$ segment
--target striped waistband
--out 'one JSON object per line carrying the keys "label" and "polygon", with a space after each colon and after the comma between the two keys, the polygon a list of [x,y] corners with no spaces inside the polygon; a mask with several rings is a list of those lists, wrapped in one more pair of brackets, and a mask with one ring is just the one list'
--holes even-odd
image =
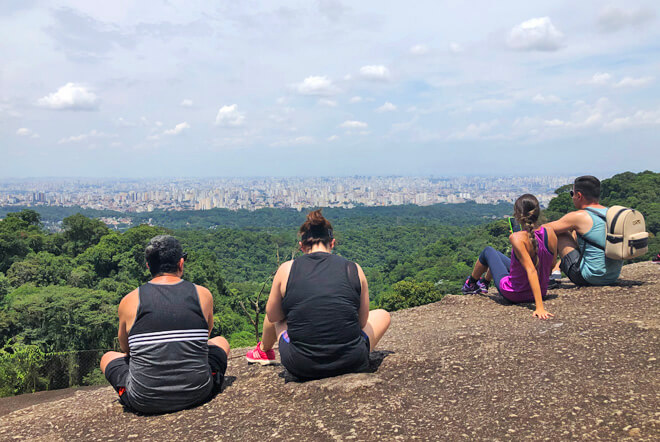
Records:
{"label": "striped waistband", "polygon": [[133,335],[128,337],[129,347],[134,347],[144,345],[148,345],[162,343],[182,341],[207,341],[209,336],[207,329],[189,329],[187,330],[172,330],[156,332],[144,333]]}

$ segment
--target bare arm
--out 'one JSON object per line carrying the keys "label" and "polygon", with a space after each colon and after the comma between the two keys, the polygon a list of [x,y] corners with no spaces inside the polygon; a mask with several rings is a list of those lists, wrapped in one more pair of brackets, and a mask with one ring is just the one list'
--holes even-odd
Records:
{"label": "bare arm", "polygon": [[210,337],[213,327],[214,323],[213,314],[213,298],[211,292],[206,288],[202,286],[195,285],[197,292],[202,312],[206,320],[208,325],[209,335]]}
{"label": "bare arm", "polygon": [[528,251],[522,238],[528,234],[525,232],[517,232],[510,236],[510,241],[513,247],[514,252],[522,265],[526,272],[530,287],[534,297],[536,309],[532,315],[542,319],[546,319],[554,315],[544,310],[542,299],[539,279],[537,270]]}
{"label": "bare arm", "polygon": [[[128,354],[129,353],[128,336],[128,332],[134,321],[135,311],[131,312],[131,308],[135,302],[132,298],[137,295],[135,290],[124,297],[121,301],[118,308],[119,323],[118,332],[118,339],[121,351]],[[130,320],[130,326],[127,324]]]}
{"label": "bare arm", "polygon": [[579,232],[582,231],[581,227],[585,222],[584,215],[585,215],[583,211],[575,211],[567,214],[558,220],[551,222],[546,224],[546,226],[552,229],[556,234],[560,234],[568,232],[577,231]]}
{"label": "bare arm", "polygon": [[361,285],[360,303],[359,312],[358,310],[359,317],[360,327],[363,328],[367,325],[369,314],[369,294],[368,285],[366,277],[361,267],[356,263],[357,270]]}
{"label": "bare arm", "polygon": [[286,318],[282,308],[282,299],[286,290],[286,283],[288,279],[293,261],[288,261],[281,265],[277,271],[274,277],[266,308],[266,313],[269,321],[276,323],[285,320]]}

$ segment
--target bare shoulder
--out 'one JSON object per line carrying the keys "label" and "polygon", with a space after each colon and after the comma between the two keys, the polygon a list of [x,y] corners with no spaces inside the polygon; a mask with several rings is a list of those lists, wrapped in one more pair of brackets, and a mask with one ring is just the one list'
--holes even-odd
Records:
{"label": "bare shoulder", "polygon": [[556,238],[556,233],[553,227],[549,224],[543,224],[542,227],[545,228],[547,234],[549,238]]}
{"label": "bare shoulder", "polygon": [[276,277],[280,277],[287,276],[290,272],[293,262],[293,260],[289,260],[280,265],[280,266],[277,271],[276,276]]}
{"label": "bare shoulder", "polygon": [[202,303],[206,302],[210,302],[212,304],[213,300],[213,296],[210,290],[203,286],[195,284],[195,285],[197,292],[199,298]]}
{"label": "bare shoulder", "polygon": [[139,288],[137,288],[132,291],[123,297],[121,301],[120,302],[119,307],[120,309],[128,307],[128,306],[139,301]]}
{"label": "bare shoulder", "polygon": [[582,209],[578,210],[576,210],[568,213],[561,218],[565,218],[568,220],[573,220],[578,221],[584,219],[585,217],[589,217],[589,216],[586,210]]}
{"label": "bare shoulder", "polygon": [[200,285],[194,284],[197,290],[198,294],[205,296],[212,296],[210,290],[205,287]]}
{"label": "bare shoulder", "polygon": [[514,242],[518,243],[527,241],[528,236],[526,231],[518,231],[509,235],[509,240],[512,245]]}

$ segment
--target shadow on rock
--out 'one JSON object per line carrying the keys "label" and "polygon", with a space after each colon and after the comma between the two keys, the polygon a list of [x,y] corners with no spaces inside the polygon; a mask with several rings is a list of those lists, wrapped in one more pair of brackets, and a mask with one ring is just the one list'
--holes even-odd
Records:
{"label": "shadow on rock", "polygon": [[[217,395],[223,393],[227,388],[231,387],[236,380],[236,376],[225,376],[221,388],[217,388],[204,400],[198,403],[185,408],[183,409],[193,409],[203,405],[213,400]],[[117,400],[123,408],[123,412],[128,414],[132,414],[136,416],[154,416],[171,414],[179,412],[180,410],[170,412],[150,413],[139,412],[125,406],[117,399]]]}
{"label": "shadow on rock", "polygon": [[645,284],[643,281],[635,280],[618,279],[612,286],[630,287],[637,286],[641,286]]}
{"label": "shadow on rock", "polygon": [[[515,303],[505,298],[501,294],[497,293],[492,295],[491,294],[483,295],[482,296],[491,300],[494,302],[503,306],[511,306],[524,307],[535,311],[535,305],[533,301],[527,302]],[[543,299],[544,302],[551,300],[557,299],[559,296],[556,294],[548,293]]]}
{"label": "shadow on rock", "polygon": [[225,376],[220,391],[218,391],[212,396],[214,397],[221,392],[224,392],[227,388],[231,387],[236,380],[236,376]]}

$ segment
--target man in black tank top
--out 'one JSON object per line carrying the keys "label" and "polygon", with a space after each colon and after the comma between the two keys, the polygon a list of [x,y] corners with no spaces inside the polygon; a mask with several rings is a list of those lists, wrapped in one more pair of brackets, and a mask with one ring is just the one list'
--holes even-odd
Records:
{"label": "man in black tank top", "polygon": [[130,409],[145,413],[159,413],[175,411],[202,403],[208,399],[221,387],[226,369],[229,344],[223,336],[208,339],[213,326],[213,299],[209,290],[182,279],[185,256],[179,243],[173,236],[161,235],[151,239],[145,250],[147,265],[153,277],[150,281],[125,296],[119,304],[119,325],[118,338],[122,352],[107,352],[101,359],[101,370],[119,395],[119,402]]}

